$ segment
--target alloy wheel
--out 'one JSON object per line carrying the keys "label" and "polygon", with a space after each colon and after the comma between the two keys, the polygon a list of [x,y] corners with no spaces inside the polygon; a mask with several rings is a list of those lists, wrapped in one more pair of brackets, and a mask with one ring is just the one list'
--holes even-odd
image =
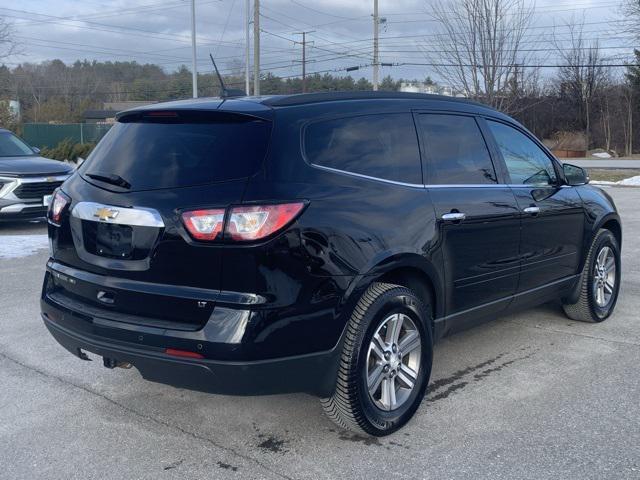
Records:
{"label": "alloy wheel", "polygon": [[594,267],[593,286],[593,297],[598,307],[603,308],[610,303],[615,291],[616,283],[616,264],[613,250],[608,246],[604,246],[597,255]]}
{"label": "alloy wheel", "polygon": [[400,313],[396,313],[387,317],[380,325],[375,332],[370,343],[367,356],[367,386],[370,397],[378,408],[387,411],[392,411],[403,405],[409,398],[417,382],[421,359],[421,336],[413,320],[407,315]]}

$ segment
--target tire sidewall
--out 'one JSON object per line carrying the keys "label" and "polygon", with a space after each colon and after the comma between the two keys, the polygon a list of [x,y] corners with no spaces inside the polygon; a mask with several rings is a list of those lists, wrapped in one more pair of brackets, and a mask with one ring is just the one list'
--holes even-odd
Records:
{"label": "tire sidewall", "polygon": [[[607,231],[596,238],[593,247],[593,252],[588,267],[587,282],[589,306],[594,321],[599,322],[603,321],[609,317],[613,311],[617,302],[620,287],[621,275],[620,249],[614,235]],[[594,269],[598,255],[604,246],[607,246],[613,250],[616,269],[615,285],[613,295],[609,303],[604,307],[599,307],[596,302],[593,291]]]}
{"label": "tire sidewall", "polygon": [[[426,390],[431,371],[432,361],[432,338],[430,326],[431,316],[427,307],[409,291],[402,286],[384,293],[372,304],[367,313],[367,324],[359,347],[357,362],[358,398],[362,412],[367,422],[376,434],[388,434],[398,429],[410,419],[418,408]],[[421,361],[415,387],[406,402],[396,410],[389,412],[380,409],[369,396],[367,384],[367,355],[370,342],[375,332],[382,322],[390,315],[395,313],[402,313],[407,315],[413,320],[421,337]]]}

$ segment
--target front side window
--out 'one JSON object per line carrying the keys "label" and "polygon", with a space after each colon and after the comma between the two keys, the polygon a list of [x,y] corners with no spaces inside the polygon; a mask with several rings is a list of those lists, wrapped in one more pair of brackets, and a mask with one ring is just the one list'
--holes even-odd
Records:
{"label": "front side window", "polygon": [[321,121],[307,126],[304,136],[304,148],[307,159],[313,164],[387,180],[416,184],[422,184],[422,178],[418,142],[412,115],[407,113],[358,116]]}
{"label": "front side window", "polygon": [[552,185],[556,183],[556,176],[552,162],[540,147],[524,134],[514,128],[499,122],[487,121],[501,152],[513,184]]}
{"label": "front side window", "polygon": [[427,165],[426,170],[429,184],[446,184],[453,185],[486,184],[497,183],[495,171],[484,139],[474,118],[466,116],[446,114],[420,114],[419,127],[424,138]]}

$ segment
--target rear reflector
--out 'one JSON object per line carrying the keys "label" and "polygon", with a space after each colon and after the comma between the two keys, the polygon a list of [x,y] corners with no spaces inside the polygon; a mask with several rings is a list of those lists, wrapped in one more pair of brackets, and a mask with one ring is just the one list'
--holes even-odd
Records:
{"label": "rear reflector", "polygon": [[188,351],[184,350],[170,348],[166,348],[168,349],[165,349],[165,353],[172,356],[201,359],[205,358],[202,354],[195,352]]}

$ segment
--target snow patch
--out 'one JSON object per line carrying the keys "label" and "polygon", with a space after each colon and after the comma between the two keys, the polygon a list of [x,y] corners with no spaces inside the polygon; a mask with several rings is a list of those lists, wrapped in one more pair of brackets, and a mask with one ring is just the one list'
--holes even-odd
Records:
{"label": "snow patch", "polygon": [[610,181],[591,181],[590,183],[600,186],[640,186],[640,176],[636,176],[628,178],[616,182]]}
{"label": "snow patch", "polygon": [[605,159],[611,158],[611,156],[609,153],[605,152],[599,152],[595,153],[592,153],[592,156]]}
{"label": "snow patch", "polygon": [[619,185],[636,186],[640,186],[640,176],[635,176],[633,177],[627,178],[617,182]]}
{"label": "snow patch", "polygon": [[36,254],[39,250],[48,249],[48,239],[47,235],[37,234],[39,235],[0,235],[0,259],[11,258],[18,258],[25,257]]}

